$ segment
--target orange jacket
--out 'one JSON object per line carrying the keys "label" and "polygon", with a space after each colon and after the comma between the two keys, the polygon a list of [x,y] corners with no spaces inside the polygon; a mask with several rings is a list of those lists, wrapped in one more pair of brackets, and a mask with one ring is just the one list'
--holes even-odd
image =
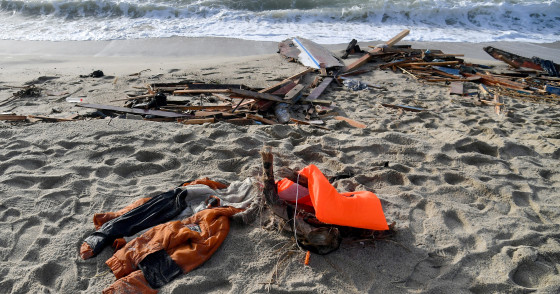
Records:
{"label": "orange jacket", "polygon": [[229,228],[229,217],[244,210],[231,207],[218,207],[204,210],[182,221],[173,221],[154,227],[139,237],[126,244],[123,248],[116,252],[106,263],[111,269],[118,280],[102,292],[105,293],[157,293],[150,285],[154,282],[148,281],[142,271],[138,269],[139,264],[149,255],[164,251],[175,264],[179,266],[183,273],[187,273],[200,265],[210,258],[213,253],[217,250],[228,234]]}

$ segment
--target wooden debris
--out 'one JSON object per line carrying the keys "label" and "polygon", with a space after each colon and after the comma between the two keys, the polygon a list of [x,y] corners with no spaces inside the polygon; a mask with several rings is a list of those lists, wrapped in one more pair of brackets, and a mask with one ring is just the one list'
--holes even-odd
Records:
{"label": "wooden debris", "polygon": [[230,93],[233,91],[230,89],[189,89],[187,90],[177,90],[173,91],[173,95],[180,95],[199,94],[204,94],[223,93]]}
{"label": "wooden debris", "polygon": [[197,125],[207,123],[213,123],[216,121],[215,118],[204,118],[202,119],[181,119],[177,121],[180,122],[180,123],[190,125]]}
{"label": "wooden debris", "polygon": [[347,122],[349,124],[357,128],[364,128],[368,127],[364,124],[348,118],[341,116],[334,116],[334,120],[335,119]]}
{"label": "wooden debris", "polygon": [[41,121],[56,122],[63,122],[74,121],[74,119],[60,118],[56,118],[52,117],[42,116],[28,115],[27,118],[28,121],[33,122]]}
{"label": "wooden debris", "polygon": [[2,114],[4,115],[0,115],[0,120],[9,121],[23,121],[27,120],[27,116],[17,115],[6,115]]}
{"label": "wooden debris", "polygon": [[496,103],[494,107],[495,107],[495,113],[499,115],[502,114],[502,105],[501,100],[499,96],[500,95],[495,94],[494,97],[494,102]]}
{"label": "wooden debris", "polygon": [[276,122],[265,118],[261,116],[256,115],[248,113],[246,115],[247,120],[248,119],[252,119],[252,120],[260,122],[268,125],[272,125],[276,124]]}
{"label": "wooden debris", "polygon": [[311,101],[316,99],[321,95],[334,79],[335,78],[329,77],[328,77],[324,79],[319,86],[314,89],[313,90],[307,98],[306,101]]}
{"label": "wooden debris", "polygon": [[[353,63],[343,68],[342,72],[348,72],[356,69],[361,66],[367,62],[372,58],[372,54],[375,54],[383,51],[383,47],[376,47],[363,56],[359,59]],[[404,30],[390,40],[385,43],[386,47],[390,47],[394,45],[408,35],[410,31],[408,30]]]}
{"label": "wooden debris", "polygon": [[[271,101],[276,102],[282,102],[286,103],[283,99],[277,96],[270,94],[266,93],[262,93],[246,90],[237,89],[233,89],[232,88],[231,93],[238,95],[242,97],[246,97],[255,99]],[[291,103],[292,102],[287,102],[287,103]]]}
{"label": "wooden debris", "polygon": [[414,112],[420,112],[426,110],[423,108],[415,107],[402,105],[384,104],[381,105],[387,107],[391,108],[400,109],[401,109]]}
{"label": "wooden debris", "polygon": [[293,102],[294,103],[298,101],[301,97],[302,93],[307,87],[306,85],[300,84],[298,85],[297,85],[293,88],[285,95],[284,100],[288,100]]}
{"label": "wooden debris", "polygon": [[118,112],[135,114],[144,115],[151,115],[163,117],[176,118],[181,118],[191,116],[187,114],[182,114],[168,111],[154,110],[145,109],[131,108],[121,107],[108,105],[94,104],[90,104],[82,103],[80,104],[76,104],[76,106],[88,108],[92,108],[100,110],[106,110]]}
{"label": "wooden debris", "polygon": [[329,128],[319,125],[318,124],[311,121],[305,121],[299,120],[292,118],[290,120],[295,123],[298,124],[307,125],[322,129],[326,130],[330,130]]}

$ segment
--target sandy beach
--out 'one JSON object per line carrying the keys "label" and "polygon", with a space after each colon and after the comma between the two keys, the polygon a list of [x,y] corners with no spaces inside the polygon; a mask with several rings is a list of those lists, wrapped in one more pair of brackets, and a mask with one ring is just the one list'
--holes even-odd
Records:
{"label": "sandy beach", "polygon": [[[388,240],[344,241],[338,250],[327,255],[311,255],[309,266],[303,264],[305,252],[298,250],[291,235],[265,228],[268,220],[262,217],[250,224],[233,223],[227,238],[210,260],[159,289],[163,293],[560,293],[560,105],[503,97],[507,115],[497,115],[492,107],[481,107],[464,98],[450,95],[448,85],[419,83],[408,76],[388,70],[375,70],[358,76],[361,80],[387,88],[356,91],[332,85],[320,98],[333,101],[339,114],[367,125],[364,129],[356,128],[343,121],[325,118],[327,130],[300,125],[257,125],[241,126],[225,123],[194,125],[120,118],[48,123],[0,122],[0,293],[99,293],[116,280],[104,262],[114,253],[110,247],[91,260],[81,260],[78,251],[85,237],[94,232],[92,214],[118,210],[137,199],[162,193],[188,180],[205,177],[230,183],[261,175],[260,149],[266,144],[273,147],[275,166],[296,169],[314,163],[328,176],[350,171],[354,176],[333,182],[339,192],[367,190],[379,196],[388,222],[396,222],[396,234]],[[211,38],[171,38],[117,41],[73,42],[0,41],[0,113],[66,118],[75,115],[90,116],[94,111],[66,102],[67,97],[81,97],[85,102],[121,106],[123,102],[110,102],[140,92],[139,87],[158,82],[196,81],[240,84],[262,89],[303,70],[303,66],[277,55],[277,43]],[[466,60],[506,67],[481,50],[487,44],[528,57],[537,56],[560,63],[560,43],[540,44],[506,42],[484,43],[433,43],[411,42],[401,41],[419,49],[440,49],[446,53],[465,54]],[[13,93],[31,83],[42,89],[41,97],[14,98]],[[410,112],[382,107],[382,103],[401,104],[426,108],[424,112]],[[80,78],[96,70],[103,70],[104,78]],[[347,44],[326,46],[338,55]]]}

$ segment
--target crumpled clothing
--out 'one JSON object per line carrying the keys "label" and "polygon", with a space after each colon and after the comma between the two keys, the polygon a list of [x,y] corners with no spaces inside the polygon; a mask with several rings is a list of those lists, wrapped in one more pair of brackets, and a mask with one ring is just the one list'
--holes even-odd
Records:
{"label": "crumpled clothing", "polygon": [[229,217],[244,210],[232,207],[218,207],[204,210],[182,221],[173,221],[163,224],[154,227],[139,237],[126,244],[126,246],[119,250],[106,262],[118,280],[103,291],[104,294],[115,293],[157,293],[151,285],[161,285],[161,281],[146,277],[144,272],[154,272],[151,264],[144,264],[141,270],[138,266],[144,259],[153,254],[167,254],[173,262],[165,265],[155,262],[156,271],[171,272],[171,276],[161,277],[166,281],[173,279],[177,272],[167,268],[178,265],[184,274],[205,263],[219,247],[228,235],[230,223]]}
{"label": "crumpled clothing", "polygon": [[[113,244],[114,248],[120,248],[128,241],[122,238],[132,239],[151,227],[172,220],[181,220],[208,207],[206,201],[210,196],[216,196],[219,200],[219,206],[231,206],[239,208],[246,208],[250,206],[258,192],[255,178],[248,178],[243,181],[238,181],[228,185],[205,178],[185,183],[181,186],[169,191],[150,198],[143,198],[116,212],[111,212],[94,215],[93,221],[97,231],[91,235],[87,237],[80,250],[80,254],[83,259],[88,259],[98,254],[105,246]],[[241,218],[246,223],[251,221],[250,214],[256,209],[250,209],[235,218]]]}

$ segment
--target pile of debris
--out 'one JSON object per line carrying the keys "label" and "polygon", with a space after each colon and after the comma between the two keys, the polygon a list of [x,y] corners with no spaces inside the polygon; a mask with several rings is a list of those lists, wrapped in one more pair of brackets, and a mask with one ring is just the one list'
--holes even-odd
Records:
{"label": "pile of debris", "polygon": [[[112,116],[116,113],[124,113],[147,120],[174,121],[185,124],[199,124],[223,121],[239,125],[262,124],[266,125],[292,123],[310,125],[325,129],[323,119],[328,117],[347,122],[354,127],[365,128],[364,124],[338,115],[331,100],[320,99],[323,92],[333,83],[346,86],[349,90],[375,89],[388,90],[384,87],[364,82],[351,77],[369,72],[374,69],[399,71],[419,82],[440,82],[450,86],[450,93],[471,99],[477,105],[490,105],[496,107],[496,113],[503,113],[502,96],[535,101],[560,102],[560,65],[535,57],[530,59],[491,47],[483,48],[493,57],[510,65],[512,70],[497,72],[490,66],[468,63],[461,58],[464,54],[449,54],[433,49],[415,49],[408,45],[395,45],[409,34],[409,30],[404,30],[389,41],[371,48],[365,54],[353,39],[340,58],[322,46],[304,38],[291,38],[279,43],[279,54],[291,60],[300,62],[306,69],[264,89],[256,89],[240,84],[212,84],[193,81],[184,81],[173,83],[154,83],[142,88],[144,93],[111,102],[125,101],[123,106],[78,103],[77,106],[93,108]],[[418,112],[427,109],[404,105],[381,104],[382,106]],[[349,65],[345,65],[340,59],[357,54],[363,55]],[[367,70],[360,69],[364,64],[374,61],[375,65]],[[22,120],[28,117],[4,116],[8,120]],[[97,77],[96,73],[102,75],[100,70],[89,75]]]}

